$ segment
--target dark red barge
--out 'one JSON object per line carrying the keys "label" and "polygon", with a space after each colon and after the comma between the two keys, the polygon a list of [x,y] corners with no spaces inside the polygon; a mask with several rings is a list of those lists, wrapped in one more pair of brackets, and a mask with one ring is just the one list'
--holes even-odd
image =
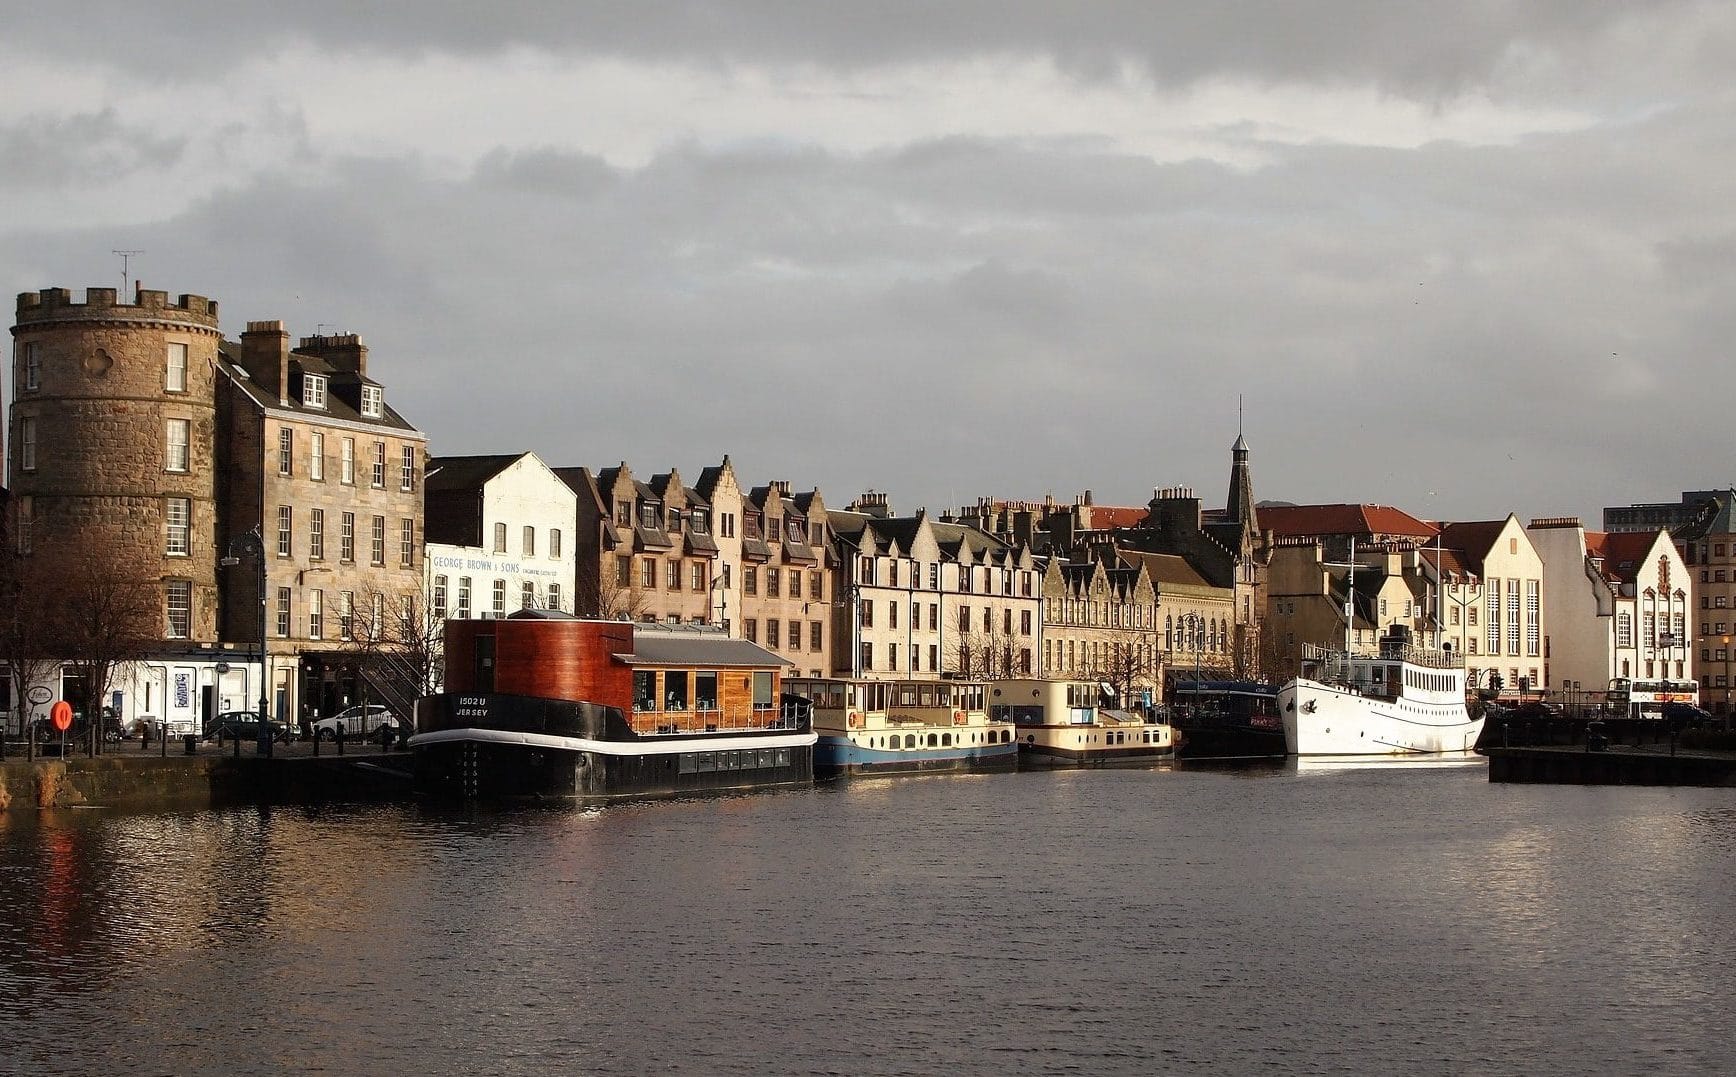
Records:
{"label": "dark red barge", "polygon": [[446,691],[418,700],[413,738],[419,792],[438,798],[603,800],[810,783],[815,736],[808,702],[782,693],[785,660],[761,647],[702,626],[673,626],[581,619],[554,613],[528,611],[504,619],[449,621],[445,631]]}

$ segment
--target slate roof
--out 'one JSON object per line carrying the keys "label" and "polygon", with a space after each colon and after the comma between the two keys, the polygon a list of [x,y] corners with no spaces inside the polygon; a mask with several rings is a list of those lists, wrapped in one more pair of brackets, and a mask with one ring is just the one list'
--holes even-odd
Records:
{"label": "slate roof", "polygon": [[479,491],[483,484],[522,458],[525,454],[513,454],[431,457],[427,460],[424,489],[429,492],[461,489]]}
{"label": "slate roof", "polygon": [[425,542],[475,547],[482,544],[482,497],[484,484],[522,458],[524,453],[429,458],[423,487]]}
{"label": "slate roof", "polygon": [[1121,550],[1120,557],[1131,566],[1143,564],[1155,587],[1161,591],[1165,585],[1207,588],[1213,586],[1180,555],[1126,550]]}
{"label": "slate roof", "polygon": [[793,664],[780,656],[746,640],[728,638],[716,629],[634,625],[634,652],[614,656],[629,666],[668,666],[695,669],[770,669]]}
{"label": "slate roof", "polygon": [[[277,399],[275,385],[269,388],[254,380],[239,361],[242,345],[226,340],[220,343],[219,353],[225,369],[253,402],[263,409],[281,413],[295,413],[313,420],[325,420],[389,429],[421,436],[422,432],[401,416],[387,400],[383,402],[380,417],[364,416],[337,393],[328,388],[324,408],[305,408],[294,397],[287,402]],[[328,363],[317,357],[291,352],[290,361],[300,365],[303,370],[324,373],[335,383],[347,379],[360,384],[380,385],[378,381],[343,370],[333,370]]]}
{"label": "slate roof", "polygon": [[1712,535],[1724,535],[1736,533],[1736,488],[1717,492],[1694,521],[1676,530],[1675,538],[1680,541],[1697,541]]}

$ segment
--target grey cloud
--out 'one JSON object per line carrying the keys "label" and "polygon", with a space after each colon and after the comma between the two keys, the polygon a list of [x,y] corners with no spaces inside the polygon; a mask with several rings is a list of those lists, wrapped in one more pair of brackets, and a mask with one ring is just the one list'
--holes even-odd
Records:
{"label": "grey cloud", "polygon": [[171,166],[179,160],[186,147],[185,137],[167,136],[121,123],[112,109],[61,116],[34,115],[0,127],[0,159],[6,162],[4,186],[17,190],[54,187],[111,185],[138,170]]}
{"label": "grey cloud", "polygon": [[[814,150],[674,148],[634,171],[554,149],[491,155],[457,181],[406,162],[342,160],[237,186],[133,235],[150,285],[217,296],[232,334],[246,318],[283,317],[301,334],[321,323],[363,333],[394,401],[448,452],[533,448],[555,462],[691,468],[731,453],[750,478],[787,477],[841,500],[869,485],[891,491],[900,508],[952,506],[981,494],[1067,495],[1089,484],[1101,501],[1144,501],[1153,485],[1187,482],[1218,498],[1239,394],[1246,394],[1260,494],[1294,500],[1383,500],[1442,517],[1573,512],[1732,478],[1684,470],[1705,457],[1705,431],[1723,429],[1726,393],[1681,388],[1727,384],[1728,290],[1692,283],[1729,278],[1736,212],[1709,178],[1729,173],[1731,115],[1703,108],[1502,147],[1430,146],[1418,151],[1270,146],[1271,166],[1243,173],[1198,161],[1164,165],[1079,144],[1030,145],[961,138],[851,157]],[[108,261],[108,234],[0,231],[0,270],[27,287],[86,284]]]}
{"label": "grey cloud", "polygon": [[[1656,43],[1682,28],[1693,28],[1667,63],[1717,78],[1730,69],[1733,23],[1728,6],[1699,0],[1636,5],[1608,0],[1550,0],[1453,6],[1410,0],[1348,0],[1303,5],[1234,0],[1188,5],[1154,4],[1143,0],[1059,5],[1036,0],[797,5],[778,2],[517,4],[506,10],[466,0],[431,0],[413,5],[360,5],[344,0],[312,0],[290,5],[254,0],[217,6],[198,0],[163,0],[144,21],[121,0],[94,0],[81,8],[81,17],[16,20],[8,29],[21,45],[83,59],[103,54],[109,62],[172,77],[192,78],[290,43],[307,43],[345,65],[375,53],[476,55],[523,47],[562,53],[710,63],[812,63],[841,67],[1007,54],[1047,55],[1082,78],[1109,76],[1131,63],[1163,83],[1182,83],[1217,74],[1257,79],[1373,83],[1397,92],[1445,95],[1498,78],[1517,64],[1560,53],[1558,77],[1563,86],[1590,84],[1571,57],[1608,46]],[[170,62],[188,57],[188,41],[201,43],[202,63]],[[92,26],[125,26],[126,33],[92,34]],[[1622,81],[1620,69],[1599,71],[1602,81]]]}

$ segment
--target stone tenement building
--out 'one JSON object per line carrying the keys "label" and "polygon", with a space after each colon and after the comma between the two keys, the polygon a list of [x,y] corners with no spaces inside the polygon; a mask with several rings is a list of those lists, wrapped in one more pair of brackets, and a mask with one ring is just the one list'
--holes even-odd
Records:
{"label": "stone tenement building", "polygon": [[[365,687],[355,681],[357,655],[392,645],[404,616],[416,609],[422,589],[424,436],[387,404],[383,386],[368,374],[368,348],[353,334],[304,337],[293,350],[282,321],[249,321],[239,347],[225,345],[217,397],[217,440],[224,463],[217,489],[222,507],[218,540],[226,548],[257,527],[262,535],[267,568],[266,633],[272,658],[267,681],[276,715],[300,721],[356,703],[364,694],[406,713],[413,699],[382,678]],[[258,577],[238,566],[224,575],[224,636],[241,641],[259,638]]]}
{"label": "stone tenement building", "polygon": [[[161,644],[126,683],[111,686],[123,722],[146,717],[191,730],[217,711],[255,708],[261,695],[286,720],[340,704],[359,690],[338,671],[385,633],[392,604],[418,592],[421,573],[421,481],[426,439],[385,404],[383,388],[367,374],[367,350],[355,336],[305,337],[293,352],[281,322],[251,322],[239,345],[222,341],[215,301],[139,288],[132,303],[120,302],[111,288],[89,288],[81,305],[63,288],[18,296],[9,476],[15,495],[17,549],[72,551],[144,582],[161,593]],[[259,555],[265,562],[267,657],[260,663]]]}

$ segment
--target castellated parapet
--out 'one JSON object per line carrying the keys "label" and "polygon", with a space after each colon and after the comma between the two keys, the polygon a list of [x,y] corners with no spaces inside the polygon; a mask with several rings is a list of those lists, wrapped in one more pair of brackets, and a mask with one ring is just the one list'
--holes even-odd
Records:
{"label": "castellated parapet", "polygon": [[18,295],[12,374],[14,398],[8,426],[9,482],[17,512],[26,517],[33,550],[83,553],[115,565],[166,595],[171,581],[190,585],[191,613],[187,637],[195,641],[216,640],[216,549],[215,387],[220,339],[217,303],[202,296],[138,289],[133,303],[117,302],[116,289],[93,287],[75,304],[68,289],[52,288]]}

